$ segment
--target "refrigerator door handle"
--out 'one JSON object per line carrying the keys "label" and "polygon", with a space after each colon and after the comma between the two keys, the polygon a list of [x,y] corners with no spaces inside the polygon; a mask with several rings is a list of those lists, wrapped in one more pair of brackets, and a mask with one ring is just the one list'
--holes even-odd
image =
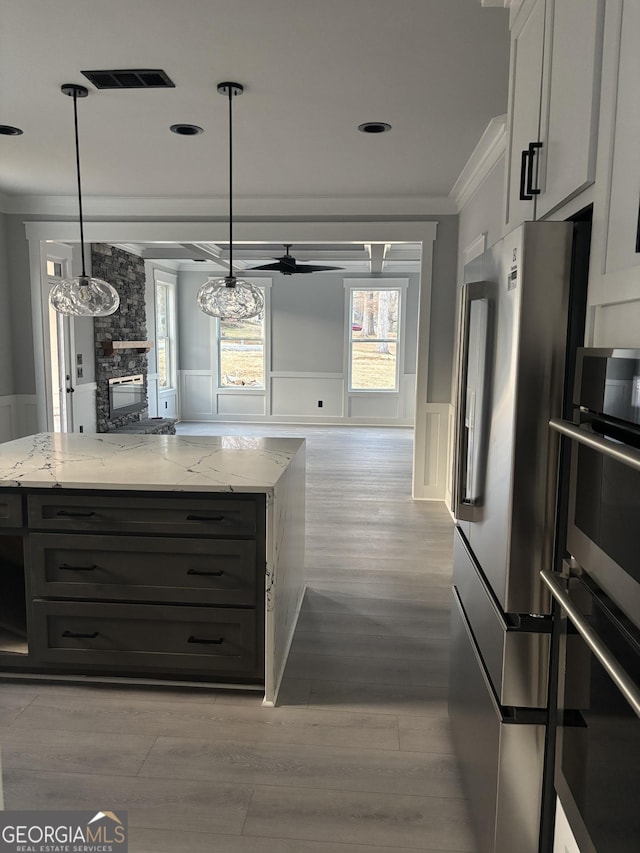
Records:
{"label": "refrigerator door handle", "polygon": [[493,288],[492,282],[473,282],[464,285],[462,292],[460,323],[461,330],[458,369],[458,379],[455,434],[455,457],[453,491],[454,514],[459,520],[474,521],[481,517],[486,461],[486,436],[490,370],[487,366],[491,332],[491,311]]}

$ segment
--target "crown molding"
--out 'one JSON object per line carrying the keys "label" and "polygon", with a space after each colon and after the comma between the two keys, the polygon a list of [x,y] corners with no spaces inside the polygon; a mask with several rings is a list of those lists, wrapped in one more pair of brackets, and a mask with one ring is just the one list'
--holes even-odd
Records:
{"label": "crown molding", "polygon": [[[340,216],[359,218],[365,216],[412,216],[456,214],[455,204],[450,197],[414,196],[348,197],[234,197],[235,217],[273,217],[282,216],[290,218],[326,216],[334,218]],[[228,215],[228,197],[179,198],[175,197],[83,197],[83,210],[85,217],[105,217],[123,219],[129,217],[226,219]],[[13,214],[78,218],[77,198],[70,196],[18,196],[0,195],[0,202],[3,212]]]}
{"label": "crown molding", "polygon": [[461,210],[505,153],[507,133],[506,126],[507,116],[503,115],[494,118],[490,121],[478,143],[461,172],[450,193],[450,197],[455,203],[457,213]]}

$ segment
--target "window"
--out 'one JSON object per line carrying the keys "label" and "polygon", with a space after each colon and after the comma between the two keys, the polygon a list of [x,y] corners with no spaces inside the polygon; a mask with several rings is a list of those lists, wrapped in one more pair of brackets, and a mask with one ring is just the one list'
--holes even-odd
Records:
{"label": "window", "polygon": [[63,266],[61,262],[56,261],[48,259],[47,262],[47,276],[52,277],[61,278],[63,275]]}
{"label": "window", "polygon": [[174,316],[175,312],[175,296],[173,286],[169,283],[157,280],[155,284],[156,356],[158,379],[158,389],[161,391],[175,388],[175,358],[174,354],[175,324]]}
{"label": "window", "polygon": [[[259,315],[248,319],[235,321],[229,320],[219,320],[217,324],[218,330],[218,380],[220,388],[233,388],[231,387],[265,389],[265,311]],[[260,288],[264,294],[264,288]]]}
{"label": "window", "polygon": [[350,301],[349,364],[350,390],[357,391],[398,391],[398,351],[400,320],[401,296],[401,288],[392,288],[384,289],[377,286],[371,290],[352,288]]}

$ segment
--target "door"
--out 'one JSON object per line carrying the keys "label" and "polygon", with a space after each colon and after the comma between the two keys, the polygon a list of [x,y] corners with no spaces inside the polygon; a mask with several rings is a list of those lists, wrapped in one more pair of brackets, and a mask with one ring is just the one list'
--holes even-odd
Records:
{"label": "door", "polygon": [[596,150],[599,110],[603,23],[603,0],[549,0],[545,42],[545,65],[540,137],[544,144],[539,153],[540,171],[537,184],[541,191],[536,203],[536,218],[542,218],[595,181]]}
{"label": "door", "polygon": [[47,430],[54,432],[73,432],[73,396],[75,392],[74,370],[73,319],[59,313],[50,306],[49,295],[53,286],[63,278],[70,274],[71,258],[71,251],[69,247],[56,244],[47,247],[46,274],[43,278],[43,296],[42,300],[44,341],[44,349],[46,365],[47,411]]}

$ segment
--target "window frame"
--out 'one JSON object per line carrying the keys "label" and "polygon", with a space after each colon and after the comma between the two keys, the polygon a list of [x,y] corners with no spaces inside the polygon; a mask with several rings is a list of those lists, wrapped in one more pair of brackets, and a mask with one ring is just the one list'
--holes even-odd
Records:
{"label": "window frame", "polygon": [[[350,279],[344,279],[345,295],[345,355],[344,360],[347,391],[348,395],[399,395],[401,391],[401,377],[404,370],[406,295],[410,280],[404,278]],[[396,343],[395,388],[376,388],[366,389],[353,387],[353,363],[352,354],[353,332],[352,328],[353,294],[357,291],[375,291],[394,290],[398,292],[398,312],[397,335],[396,339],[380,339],[381,341],[388,340]],[[376,343],[379,339],[373,339],[369,343]]]}
{"label": "window frame", "polygon": [[[177,324],[176,320],[177,302],[176,281],[169,280],[170,275],[156,269],[154,273],[154,317],[156,350],[155,354],[158,395],[177,392],[177,339],[176,334]],[[160,287],[166,289],[167,297],[167,335],[159,335],[158,314],[158,291]],[[161,338],[166,341],[169,368],[168,373],[169,385],[163,387],[160,383],[159,347],[158,342]]]}
{"label": "window frame", "polygon": [[264,299],[262,340],[263,350],[263,384],[259,386],[225,385],[221,384],[221,351],[220,346],[222,339],[220,334],[221,328],[221,321],[217,318],[214,324],[213,341],[215,357],[215,369],[214,378],[218,394],[267,395],[270,378],[270,294],[271,282],[270,278],[262,280],[257,278],[249,279],[242,275],[243,280],[248,280],[262,291]]}

